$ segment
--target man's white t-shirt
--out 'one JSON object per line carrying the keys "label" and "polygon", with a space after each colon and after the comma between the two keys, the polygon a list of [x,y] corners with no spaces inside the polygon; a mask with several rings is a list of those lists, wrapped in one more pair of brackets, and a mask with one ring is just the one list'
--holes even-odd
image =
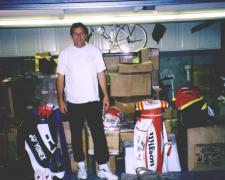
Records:
{"label": "man's white t-shirt", "polygon": [[64,88],[66,99],[69,102],[78,104],[85,103],[94,101],[98,101],[100,100],[99,96],[99,92],[98,83],[97,73],[104,71],[106,68],[103,60],[101,51],[96,47],[90,44],[86,43],[85,47],[79,48],[76,47],[72,44],[66,48],[61,51],[59,56],[57,68],[56,72],[62,75],[65,75],[65,90]]}

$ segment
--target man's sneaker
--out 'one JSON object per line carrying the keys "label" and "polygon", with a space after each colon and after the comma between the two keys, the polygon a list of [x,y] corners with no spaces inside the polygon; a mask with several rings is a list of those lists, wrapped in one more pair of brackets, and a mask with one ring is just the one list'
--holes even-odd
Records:
{"label": "man's sneaker", "polygon": [[79,179],[87,179],[87,171],[85,167],[86,166],[78,166],[78,170],[77,177]]}
{"label": "man's sneaker", "polygon": [[118,177],[114,174],[112,172],[110,168],[109,167],[105,167],[103,168],[98,170],[97,175],[98,177],[102,178],[106,178],[108,180],[118,180]]}
{"label": "man's sneaker", "polygon": [[38,171],[37,169],[34,173],[34,179],[37,180],[43,180],[42,175],[42,171],[38,169]]}

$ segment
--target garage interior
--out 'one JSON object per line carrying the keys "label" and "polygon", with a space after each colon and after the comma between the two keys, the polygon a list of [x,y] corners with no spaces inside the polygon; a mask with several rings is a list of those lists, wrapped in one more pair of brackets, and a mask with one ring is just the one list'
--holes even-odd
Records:
{"label": "garage interior", "polygon": [[[148,179],[161,179],[220,180],[225,179],[225,24],[225,0],[184,0],[180,1],[176,0],[88,0],[15,0],[11,1],[1,0],[0,5],[0,175],[6,179],[33,180],[34,174],[30,160],[25,150],[24,132],[26,131],[24,122],[32,118],[29,113],[44,104],[51,103],[57,106],[56,79],[56,69],[58,57],[61,50],[72,43],[69,32],[71,24],[75,22],[81,22],[87,25],[89,31],[88,42],[98,47],[102,52],[106,68],[107,86],[110,97],[111,105],[119,109],[123,115],[117,128],[105,131],[110,155],[110,165],[113,171],[121,180]],[[174,154],[168,157],[166,173],[152,172],[145,171],[146,175],[138,177],[133,164],[134,130],[140,114],[137,103],[142,101],[161,100],[168,102],[168,107],[163,108],[161,120],[165,131],[164,135]],[[64,114],[61,121],[66,142],[66,150],[70,163],[64,166],[66,170],[64,180],[76,179],[77,165],[73,158],[69,125]],[[83,131],[83,146],[86,156],[86,164],[88,168],[88,179],[99,179],[96,175],[97,166],[94,157],[92,138],[86,125]],[[190,96],[182,96],[181,88],[190,88]],[[191,96],[191,100],[202,97],[201,101],[188,102]],[[164,143],[161,151],[166,152]]]}

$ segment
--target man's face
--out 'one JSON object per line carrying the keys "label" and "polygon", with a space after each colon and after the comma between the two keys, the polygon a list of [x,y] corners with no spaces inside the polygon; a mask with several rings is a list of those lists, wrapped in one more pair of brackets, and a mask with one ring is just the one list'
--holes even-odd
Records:
{"label": "man's face", "polygon": [[83,47],[85,44],[86,39],[86,35],[83,29],[84,28],[78,27],[73,30],[73,35],[72,33],[71,37],[73,41],[75,46],[79,48]]}

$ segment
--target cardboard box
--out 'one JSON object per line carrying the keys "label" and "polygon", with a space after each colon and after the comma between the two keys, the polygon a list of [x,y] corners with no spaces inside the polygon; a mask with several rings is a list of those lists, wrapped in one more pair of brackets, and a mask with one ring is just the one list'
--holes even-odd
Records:
{"label": "cardboard box", "polygon": [[150,96],[137,96],[135,97],[115,97],[113,98],[115,106],[123,113],[124,117],[125,120],[128,121],[134,121],[135,119],[135,104],[139,101],[141,101],[145,99],[152,99],[152,97]]}
{"label": "cardboard box", "polygon": [[[71,141],[71,133],[69,123],[68,121],[64,121],[63,123],[64,131],[67,143],[68,149],[69,154],[71,163],[72,172],[76,172],[78,170],[77,166],[77,162],[74,160]],[[86,158],[85,159],[85,163],[87,167],[87,158],[88,160],[87,148],[86,135],[85,130],[84,128],[82,132],[83,144],[83,151]]]}
{"label": "cardboard box", "polygon": [[225,103],[223,103],[222,101],[217,103],[218,107],[218,112],[219,116],[222,116],[220,117],[224,116],[225,118]]}
{"label": "cardboard box", "polygon": [[121,129],[120,132],[120,140],[124,142],[125,141],[129,141],[133,142],[134,136],[133,130],[123,129],[125,130]]}
{"label": "cardboard box", "polygon": [[5,165],[3,164],[7,163],[8,159],[7,158],[8,149],[7,148],[7,137],[6,133],[4,133],[0,132],[0,165]]}
{"label": "cardboard box", "polygon": [[118,71],[118,65],[120,61],[120,57],[118,56],[104,56],[103,59],[105,63],[106,69],[109,71]]}
{"label": "cardboard box", "polygon": [[135,119],[135,103],[137,102],[126,102],[115,100],[115,105],[124,115],[124,119],[128,121],[134,121]]}
{"label": "cardboard box", "polygon": [[71,133],[69,123],[70,122],[67,121],[63,122],[63,126],[66,139],[67,143],[67,144],[71,144]]}
{"label": "cardboard box", "polygon": [[110,95],[116,97],[123,97],[138,96],[142,96],[151,95],[151,77],[150,73],[132,74],[128,74],[130,75],[112,73],[112,74],[109,75],[110,79]]}
{"label": "cardboard box", "polygon": [[134,147],[126,147],[125,150],[125,173],[130,174],[136,174],[135,167],[136,169],[135,164],[134,151]]}
{"label": "cardboard box", "polygon": [[[110,155],[118,155],[119,153],[119,131],[105,131],[106,138],[109,152]],[[93,155],[94,153],[94,147],[92,137],[90,132],[88,129],[88,153],[89,155]]]}
{"label": "cardboard box", "polygon": [[149,62],[137,64],[118,64],[118,67],[119,73],[136,73],[151,72],[153,67],[151,66],[153,66],[150,60]]}
{"label": "cardboard box", "polygon": [[128,64],[139,63],[139,57],[138,60],[134,58],[137,57],[132,54],[127,54],[129,55],[124,55],[120,56],[120,63],[124,64]]}
{"label": "cardboard box", "polygon": [[188,129],[187,133],[188,141],[188,170],[193,171],[199,171],[220,170],[225,170],[225,126],[220,126],[216,125],[212,127],[206,127],[194,128]]}
{"label": "cardboard box", "polygon": [[70,161],[72,172],[76,172],[78,170],[77,163],[74,159],[72,148],[72,145],[71,144],[67,144],[69,145],[67,146],[70,159]]}
{"label": "cardboard box", "polygon": [[17,129],[16,127],[12,127],[7,130],[8,148],[8,159],[12,160],[16,160],[18,156],[17,152],[18,148],[17,150],[18,146],[17,137]]}
{"label": "cardboard box", "polygon": [[204,96],[212,96],[216,93],[217,93],[218,84],[217,73],[217,69],[219,69],[211,64],[210,65],[206,64],[202,64],[200,65],[193,65],[191,70],[192,74],[192,81],[193,85],[197,86],[200,90],[201,94]]}
{"label": "cardboard box", "polygon": [[159,70],[152,70],[151,74],[152,80],[152,86],[159,87]]}
{"label": "cardboard box", "polygon": [[0,105],[1,109],[0,110],[1,114],[0,112],[0,117],[6,118],[4,117],[14,118],[15,116],[15,110],[13,98],[12,88],[7,86],[3,87],[1,87],[0,90],[0,100],[1,98]]}
{"label": "cardboard box", "polygon": [[139,51],[139,56],[142,63],[148,61],[152,61],[153,65],[153,69],[155,70],[159,70],[160,68],[159,49],[157,48],[146,48]]}

